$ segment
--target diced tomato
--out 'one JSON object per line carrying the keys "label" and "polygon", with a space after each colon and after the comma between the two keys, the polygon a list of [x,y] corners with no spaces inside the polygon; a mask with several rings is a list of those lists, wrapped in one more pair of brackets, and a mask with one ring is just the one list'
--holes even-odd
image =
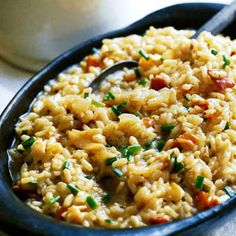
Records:
{"label": "diced tomato", "polygon": [[203,191],[198,191],[200,192],[197,192],[195,197],[194,198],[194,202],[196,206],[197,209],[200,210],[205,210],[213,207],[219,204],[219,201],[216,199],[212,199],[212,197],[207,193]]}
{"label": "diced tomato", "polygon": [[151,119],[147,118],[142,118],[142,123],[143,121],[144,126],[149,127],[153,127],[154,123],[155,122]]}
{"label": "diced tomato", "polygon": [[164,224],[169,222],[170,221],[162,217],[158,217],[154,218],[156,217],[151,217],[149,220],[151,224]]}
{"label": "diced tomato", "polygon": [[166,87],[168,87],[168,84],[167,83],[163,78],[155,76],[155,77],[151,79],[151,88],[158,91],[163,88]]}
{"label": "diced tomato", "polygon": [[212,70],[208,70],[208,74],[214,83],[217,90],[220,91],[227,89],[225,88],[230,88],[234,87],[235,83],[233,79],[231,78],[225,77],[227,76],[223,77],[215,76]]}

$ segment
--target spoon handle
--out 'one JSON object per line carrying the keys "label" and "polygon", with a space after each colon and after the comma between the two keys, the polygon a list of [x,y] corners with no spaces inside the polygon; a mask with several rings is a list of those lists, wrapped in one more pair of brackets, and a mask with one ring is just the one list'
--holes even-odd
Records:
{"label": "spoon handle", "polygon": [[234,20],[236,12],[236,0],[234,0],[230,4],[226,6],[216,14],[206,23],[197,30],[195,34],[190,38],[195,39],[199,36],[199,35],[201,32],[206,31],[210,32],[215,35],[219,33]]}

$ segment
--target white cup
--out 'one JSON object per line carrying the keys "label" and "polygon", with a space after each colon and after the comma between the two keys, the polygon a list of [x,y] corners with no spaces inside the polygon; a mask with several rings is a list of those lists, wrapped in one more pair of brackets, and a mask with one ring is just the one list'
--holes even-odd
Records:
{"label": "white cup", "polygon": [[0,55],[8,61],[18,66],[26,69],[35,71],[41,68],[51,60],[69,48],[93,36],[97,35],[126,26],[150,12],[155,10],[160,7],[159,0],[143,0],[13,0],[2,0],[0,4]]}

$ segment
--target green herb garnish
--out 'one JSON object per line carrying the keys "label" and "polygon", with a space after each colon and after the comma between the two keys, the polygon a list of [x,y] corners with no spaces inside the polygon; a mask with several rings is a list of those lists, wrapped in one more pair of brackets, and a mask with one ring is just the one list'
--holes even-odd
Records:
{"label": "green herb garnish", "polygon": [[112,222],[112,220],[110,219],[105,219],[105,222],[109,224],[113,223]]}
{"label": "green herb garnish", "polygon": [[119,150],[122,155],[122,157],[127,159],[129,162],[131,155],[131,153],[129,152],[127,147],[124,146],[119,149]]}
{"label": "green herb garnish", "polygon": [[149,80],[146,78],[143,79],[139,81],[139,85],[145,86],[146,84]]}
{"label": "green herb garnish", "polygon": [[214,49],[212,49],[211,52],[213,55],[217,55],[218,53],[218,51]]}
{"label": "green herb garnish", "polygon": [[230,128],[229,126],[229,122],[227,120],[225,127],[223,131],[224,131]]}
{"label": "green herb garnish", "polygon": [[92,180],[92,176],[90,175],[86,175],[85,178],[90,180],[91,178]]}
{"label": "green herb garnish", "polygon": [[165,125],[161,126],[161,131],[166,133],[170,133],[175,126],[170,124],[169,125]]}
{"label": "green herb garnish", "polygon": [[165,145],[165,141],[161,139],[157,141],[157,148],[160,153],[163,149]]}
{"label": "green herb garnish", "polygon": [[75,195],[79,192],[79,189],[73,184],[67,184],[67,188]]}
{"label": "green herb garnish", "polygon": [[53,195],[53,197],[48,201],[48,205],[52,206],[52,205],[58,201],[59,201],[60,197],[59,195]]}
{"label": "green herb garnish", "polygon": [[141,78],[141,74],[138,68],[134,68],[134,71],[137,78]]}
{"label": "green herb garnish", "polygon": [[112,197],[110,194],[107,194],[103,196],[102,199],[103,203],[107,204],[109,201],[110,203],[110,201]]}
{"label": "green herb garnish", "polygon": [[141,49],[139,50],[139,54],[147,60],[151,59],[150,58],[146,52],[145,50]]}
{"label": "green herb garnish", "polygon": [[140,151],[141,150],[141,146],[139,145],[131,145],[133,146],[129,146],[128,145],[127,150],[131,155],[136,153]]}
{"label": "green herb garnish", "polygon": [[236,194],[230,186],[225,186],[223,190],[230,198],[234,197],[235,195]]}
{"label": "green herb garnish", "polygon": [[176,157],[175,156],[173,151],[170,155],[170,163],[172,167],[172,171],[173,173],[177,173],[181,171],[183,169],[184,169],[185,166],[184,165],[182,162],[178,162]]}
{"label": "green herb garnish", "polygon": [[105,161],[106,166],[113,165],[111,164],[117,160],[117,157],[113,157],[108,159]]}
{"label": "green herb garnish", "polygon": [[230,63],[230,60],[227,59],[225,55],[223,55],[223,62],[224,60],[223,69],[227,68],[226,67],[226,66],[230,65],[231,61]]}
{"label": "green herb garnish", "polygon": [[155,139],[151,141],[150,142],[145,144],[145,148],[146,150],[153,149],[157,147],[157,140]]}
{"label": "green herb garnish", "polygon": [[122,108],[126,106],[127,104],[127,102],[121,102],[121,103],[117,105],[113,105],[111,108],[114,113],[118,116],[121,114],[122,114]]}
{"label": "green herb garnish", "polygon": [[160,60],[162,62],[164,62],[164,58],[161,57]]}
{"label": "green herb garnish", "polygon": [[204,181],[204,177],[202,176],[197,176],[196,180],[195,181],[195,188],[199,190],[201,190],[203,187]]}
{"label": "green herb garnish", "polygon": [[110,92],[108,92],[108,94],[104,96],[103,101],[114,100],[115,98],[115,96]]}
{"label": "green herb garnish", "polygon": [[88,96],[89,98],[89,93],[85,92],[87,93],[84,93],[84,98],[85,100]]}
{"label": "green herb garnish", "polygon": [[189,105],[185,105],[187,106],[184,106],[187,110],[191,107]]}
{"label": "green herb garnish", "polygon": [[22,143],[22,147],[23,145],[24,149],[30,148],[36,140],[34,137],[31,137],[29,138],[23,142]]}
{"label": "green herb garnish", "polygon": [[63,169],[69,169],[70,167],[70,161],[65,161],[63,165]]}
{"label": "green herb garnish", "polygon": [[92,104],[98,107],[105,107],[105,104],[101,102],[97,101],[93,99],[91,102],[91,104]]}
{"label": "green herb garnish", "polygon": [[98,205],[94,198],[92,196],[88,196],[86,199],[87,204],[93,209],[93,210],[97,208]]}
{"label": "green herb garnish", "polygon": [[113,167],[113,172],[119,177],[121,177],[123,174],[121,170],[116,167],[114,169]]}
{"label": "green herb garnish", "polygon": [[134,113],[137,117],[142,118],[142,114],[138,111]]}

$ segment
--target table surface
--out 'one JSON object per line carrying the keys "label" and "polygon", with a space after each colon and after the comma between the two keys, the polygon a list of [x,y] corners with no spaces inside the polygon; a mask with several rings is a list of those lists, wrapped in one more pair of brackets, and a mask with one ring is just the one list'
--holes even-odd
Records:
{"label": "table surface", "polygon": [[[22,86],[27,80],[33,76],[33,73],[22,70],[19,68],[13,66],[2,59],[0,57],[0,114],[12,98],[14,95]],[[236,235],[236,219],[233,219],[233,220],[209,235],[207,236],[217,236]],[[182,0],[160,0],[160,5],[159,3],[158,8],[162,8],[166,6],[184,2],[210,2],[225,3],[229,3],[232,1],[230,0],[210,0],[206,1],[188,0],[180,1]],[[151,5],[156,0],[149,0]],[[155,2],[155,6],[156,6],[156,2]],[[0,234],[1,236],[1,231]]]}

